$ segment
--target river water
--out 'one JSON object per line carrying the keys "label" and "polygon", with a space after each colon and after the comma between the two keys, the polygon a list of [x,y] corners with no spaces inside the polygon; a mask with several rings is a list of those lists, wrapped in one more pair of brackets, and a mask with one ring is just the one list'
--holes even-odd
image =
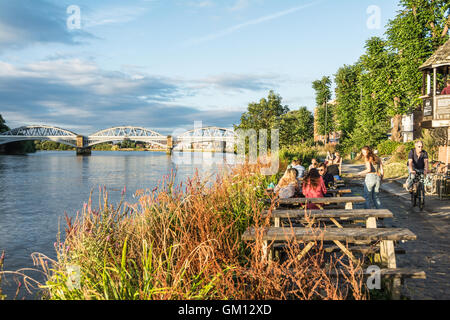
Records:
{"label": "river water", "polygon": [[[171,156],[161,152],[107,152],[93,151],[91,156],[84,157],[76,156],[74,151],[46,151],[24,156],[0,155],[0,255],[3,250],[6,256],[4,270],[13,271],[34,266],[30,255],[34,252],[40,252],[51,258],[55,258],[54,246],[59,228],[63,231],[65,226],[64,213],[71,217],[83,209],[83,204],[88,201],[91,190],[93,191],[93,208],[98,203],[99,187],[106,187],[111,204],[120,201],[122,192],[126,186],[125,200],[132,203],[137,189],[151,189],[158,185],[158,181],[165,175],[170,174],[172,170],[176,170],[176,181],[181,182],[194,175],[196,169],[203,176],[213,176],[222,168],[224,163],[232,164],[235,158],[233,154],[212,153],[175,153]],[[3,293],[13,299],[17,287],[11,276],[7,276],[7,282],[2,284]],[[22,290],[19,298],[31,299],[36,296],[27,294]]]}

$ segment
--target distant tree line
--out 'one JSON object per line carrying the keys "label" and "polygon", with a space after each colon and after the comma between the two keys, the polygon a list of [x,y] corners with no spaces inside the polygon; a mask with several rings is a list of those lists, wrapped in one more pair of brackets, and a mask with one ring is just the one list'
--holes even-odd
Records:
{"label": "distant tree line", "polygon": [[[33,141],[22,141],[18,142],[14,142],[2,145],[0,148],[4,153],[11,154],[19,154],[32,153],[36,151]],[[1,114],[0,115],[0,133],[6,132],[11,130],[6,124],[6,123]]]}

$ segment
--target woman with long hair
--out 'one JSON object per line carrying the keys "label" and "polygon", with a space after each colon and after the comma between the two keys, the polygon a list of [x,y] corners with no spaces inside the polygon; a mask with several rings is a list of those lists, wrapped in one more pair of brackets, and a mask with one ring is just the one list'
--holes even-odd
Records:
{"label": "woman with long hair", "polygon": [[364,146],[361,151],[365,165],[366,169],[359,174],[365,175],[364,188],[364,197],[366,200],[365,205],[365,209],[370,209],[370,199],[372,199],[376,209],[381,209],[381,202],[379,198],[379,191],[383,174],[383,166],[380,158],[376,156],[370,147]]}
{"label": "woman with long hair", "polygon": [[297,178],[298,172],[295,168],[291,168],[286,170],[285,174],[283,176],[280,180],[277,186],[275,187],[274,192],[278,194],[280,199],[290,198],[294,197],[297,192],[299,192],[299,184]]}
{"label": "woman with long hair", "polygon": [[[326,186],[322,177],[319,173],[317,169],[311,168],[306,176],[303,181],[302,191],[303,195],[307,198],[323,198],[327,192]],[[319,204],[319,205],[308,203],[307,208],[310,209],[318,209],[323,206]]]}

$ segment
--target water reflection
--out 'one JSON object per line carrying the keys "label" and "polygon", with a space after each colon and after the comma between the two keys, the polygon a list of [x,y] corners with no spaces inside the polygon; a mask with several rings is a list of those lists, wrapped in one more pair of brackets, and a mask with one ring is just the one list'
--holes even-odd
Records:
{"label": "water reflection", "polygon": [[[54,245],[58,231],[58,222],[64,227],[63,218],[65,211],[70,216],[75,216],[87,200],[92,189],[94,199],[98,199],[99,186],[105,186],[109,193],[110,202],[118,202],[121,197],[121,192],[126,186],[125,200],[132,203],[136,200],[131,196],[139,189],[153,189],[164,175],[168,175],[174,169],[177,173],[176,182],[178,183],[193,175],[196,170],[204,176],[216,173],[219,167],[223,167],[224,163],[232,165],[235,159],[233,154],[211,153],[175,153],[171,156],[164,153],[140,152],[94,152],[88,157],[78,157],[72,152],[40,152],[26,156],[0,156],[0,251],[6,251],[5,270],[15,270],[26,267],[32,267],[31,253],[40,252],[54,259]],[[14,295],[15,286],[3,286],[6,294],[10,297]],[[94,207],[97,201],[93,201]]]}

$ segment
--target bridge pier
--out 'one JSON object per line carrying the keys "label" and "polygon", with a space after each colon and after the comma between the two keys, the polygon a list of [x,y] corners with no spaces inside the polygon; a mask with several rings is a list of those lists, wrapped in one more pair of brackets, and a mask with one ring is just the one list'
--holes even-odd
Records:
{"label": "bridge pier", "polygon": [[173,137],[169,135],[168,137],[167,135],[167,146],[166,153],[170,155],[172,154],[173,150]]}
{"label": "bridge pier", "polygon": [[76,150],[76,155],[79,156],[79,155],[84,156],[90,156],[91,154],[91,147],[83,148],[81,148],[77,147]]}
{"label": "bridge pier", "polygon": [[88,156],[91,155],[91,147],[86,147],[86,146],[88,143],[88,139],[85,137],[81,135],[78,135],[76,140],[77,142],[76,155]]}

